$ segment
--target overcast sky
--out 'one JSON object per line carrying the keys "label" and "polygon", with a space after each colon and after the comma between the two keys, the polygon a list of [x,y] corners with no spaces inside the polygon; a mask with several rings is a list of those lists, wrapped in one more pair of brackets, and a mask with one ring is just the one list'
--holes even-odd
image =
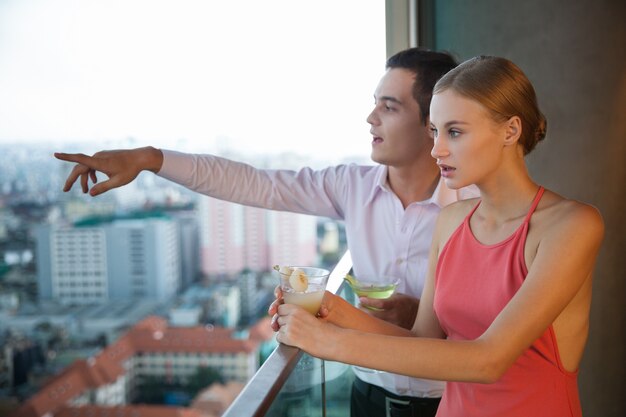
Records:
{"label": "overcast sky", "polygon": [[83,142],[96,143],[134,138],[136,143],[203,151],[234,147],[256,152],[275,153],[289,149],[312,155],[369,155],[371,138],[365,118],[373,106],[373,92],[384,69],[384,0],[248,0],[226,1],[189,0],[0,0],[0,143],[23,141]]}

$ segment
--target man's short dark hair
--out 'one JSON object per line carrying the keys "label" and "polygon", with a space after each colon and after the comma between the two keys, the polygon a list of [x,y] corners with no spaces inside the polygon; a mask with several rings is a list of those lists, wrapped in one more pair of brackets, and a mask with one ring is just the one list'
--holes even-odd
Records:
{"label": "man's short dark hair", "polygon": [[388,58],[386,65],[387,69],[399,68],[408,70],[412,72],[416,75],[415,81],[413,85],[412,94],[419,106],[423,123],[425,123],[428,116],[432,93],[435,83],[446,73],[458,65],[457,61],[447,52],[438,52],[418,47],[414,47],[401,51]]}

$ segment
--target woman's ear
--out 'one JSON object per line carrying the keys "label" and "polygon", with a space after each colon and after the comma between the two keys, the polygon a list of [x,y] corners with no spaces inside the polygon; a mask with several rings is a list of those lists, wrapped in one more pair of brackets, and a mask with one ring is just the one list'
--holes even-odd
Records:
{"label": "woman's ear", "polygon": [[505,139],[505,143],[504,141],[505,146],[508,146],[517,144],[521,136],[522,130],[522,125],[521,120],[519,116],[513,116],[505,122],[506,126]]}

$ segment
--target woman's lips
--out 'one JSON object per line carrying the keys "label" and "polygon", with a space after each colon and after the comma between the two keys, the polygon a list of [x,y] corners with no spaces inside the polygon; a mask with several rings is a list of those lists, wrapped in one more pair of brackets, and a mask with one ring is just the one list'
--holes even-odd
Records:
{"label": "woman's lips", "polygon": [[441,176],[445,178],[446,178],[452,175],[452,174],[456,169],[456,168],[443,164],[438,164],[439,167],[441,172]]}
{"label": "woman's lips", "polygon": [[373,145],[378,144],[383,142],[383,139],[380,137],[374,136],[372,142]]}

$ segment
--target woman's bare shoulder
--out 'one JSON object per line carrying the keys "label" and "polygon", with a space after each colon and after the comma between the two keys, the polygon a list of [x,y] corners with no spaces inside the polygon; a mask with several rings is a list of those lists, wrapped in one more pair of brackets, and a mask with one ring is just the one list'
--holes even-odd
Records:
{"label": "woman's bare shoulder", "polygon": [[559,235],[566,231],[572,232],[573,231],[580,235],[587,235],[601,239],[604,233],[604,224],[602,216],[599,210],[592,205],[575,200],[566,198],[558,194],[548,190],[538,209],[539,216],[532,216],[538,218],[535,226],[540,228],[546,236],[550,236],[554,234]]}
{"label": "woman's bare shoulder", "polygon": [[452,234],[463,222],[466,217],[479,202],[479,198],[470,198],[472,199],[461,200],[450,204],[442,209],[437,220],[434,239],[440,243],[440,248],[447,241]]}
{"label": "woman's bare shoulder", "polygon": [[442,209],[439,217],[443,219],[447,222],[456,219],[464,219],[478,203],[480,199],[478,197],[462,200],[457,201],[448,205]]}

